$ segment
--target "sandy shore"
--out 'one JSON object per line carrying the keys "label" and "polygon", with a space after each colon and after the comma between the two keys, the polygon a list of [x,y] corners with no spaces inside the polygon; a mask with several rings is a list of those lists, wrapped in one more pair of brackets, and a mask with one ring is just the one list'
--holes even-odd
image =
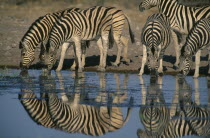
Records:
{"label": "sandy shore", "polygon": [[[33,6],[35,5],[23,6],[9,6],[1,5],[0,8],[0,67],[15,68],[19,68],[20,56],[19,43],[21,39],[27,30],[30,26],[38,17],[50,12],[54,12],[63,9],[67,8],[72,7],[86,8],[91,6],[77,5],[69,5],[65,3],[54,3],[53,5]],[[108,50],[107,67],[107,71],[116,72],[138,72],[140,68],[141,64],[142,54],[142,45],[140,41],[140,37],[142,28],[148,16],[153,13],[157,12],[157,9],[152,9],[143,13],[138,11],[138,5],[134,8],[130,8],[122,7],[118,5],[111,5],[123,10],[126,15],[130,18],[133,31],[134,31],[136,42],[134,45],[129,40],[128,56],[131,62],[128,66],[122,61],[119,67],[114,67],[109,63],[115,61],[116,57],[117,49],[116,45],[111,49]],[[95,42],[91,42],[90,48],[87,50],[85,71],[95,71],[99,63],[99,51],[97,46]],[[165,74],[172,74],[177,72],[173,69],[173,65],[175,62],[175,52],[172,41],[165,53],[163,65]],[[67,53],[66,58],[63,69],[69,69],[73,62],[74,56],[72,47],[70,47]],[[207,64],[207,50],[202,52],[200,74],[206,74],[208,69]],[[36,59],[31,67],[32,68],[40,68],[38,62],[38,58],[40,47],[37,47],[36,52]],[[128,30],[127,25],[125,25],[124,36],[128,36]],[[104,6],[110,6],[109,4]],[[60,53],[58,52],[58,58]],[[194,64],[193,67],[194,70]]]}

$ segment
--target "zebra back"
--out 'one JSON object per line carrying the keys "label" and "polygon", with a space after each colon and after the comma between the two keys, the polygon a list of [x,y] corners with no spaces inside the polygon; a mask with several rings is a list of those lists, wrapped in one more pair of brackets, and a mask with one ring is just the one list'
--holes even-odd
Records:
{"label": "zebra back", "polygon": [[157,13],[159,14],[154,14],[149,17],[148,18],[146,23],[142,30],[141,41],[142,39],[142,44],[146,45],[147,46],[151,49],[152,47],[156,47],[160,45],[162,45],[161,49],[166,49],[170,42],[170,35],[171,37],[170,28],[170,24],[169,19],[163,14],[161,14]]}

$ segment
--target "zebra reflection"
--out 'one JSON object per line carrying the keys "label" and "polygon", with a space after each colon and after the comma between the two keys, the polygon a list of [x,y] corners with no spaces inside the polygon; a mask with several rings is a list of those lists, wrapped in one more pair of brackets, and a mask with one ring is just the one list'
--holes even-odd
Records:
{"label": "zebra reflection", "polygon": [[206,106],[201,105],[200,102],[199,82],[198,79],[194,79],[195,91],[195,101],[193,101],[192,96],[192,92],[191,88],[184,78],[183,83],[180,84],[179,98],[180,106],[181,109],[184,113],[186,117],[186,119],[189,123],[192,128],[196,132],[198,136],[203,136],[207,137],[210,136],[210,97],[210,90],[209,81],[207,82],[208,90],[208,105]]}
{"label": "zebra reflection", "polygon": [[[80,133],[93,136],[100,136],[106,133],[118,130],[124,126],[128,120],[131,112],[131,108],[128,108],[127,114],[124,120],[121,107],[107,106],[98,106],[82,104],[83,99],[88,99],[88,94],[86,90],[85,81],[85,76],[83,73],[79,73],[79,75],[74,76],[74,82],[73,87],[70,87],[72,91],[68,91],[67,87],[61,73],[57,73],[59,88],[56,85],[56,80],[51,75],[41,76],[39,77],[40,99],[36,96],[36,93],[32,90],[36,82],[26,80],[23,82],[23,86],[27,86],[26,88],[22,88],[21,91],[22,92],[19,96],[20,101],[30,117],[38,124],[49,128],[53,128],[70,133]],[[111,99],[111,104],[120,103],[124,101],[127,97],[127,91],[125,90],[123,94],[118,91],[112,95],[113,99],[109,97],[108,93],[105,91],[100,91],[95,99],[92,99],[100,103],[102,99],[104,103],[107,102],[107,99]],[[99,74],[100,86],[100,90],[105,89],[106,87],[106,78],[105,74]],[[119,76],[115,74],[117,85],[117,89],[120,84],[118,84]],[[124,85],[128,85],[127,84],[128,77],[125,77]]]}
{"label": "zebra reflection", "polygon": [[[21,87],[21,91],[18,96],[18,97],[21,103],[25,109],[32,120],[38,124],[48,128],[57,128],[53,120],[52,119],[48,109],[48,107],[46,99],[46,94],[43,90],[40,94],[40,98],[38,98],[38,97],[34,91],[35,85],[35,84],[30,77],[22,77]],[[52,83],[42,83],[44,80],[45,82],[50,80],[50,78],[45,76],[40,76],[40,80],[41,84],[46,84],[40,88],[50,89],[54,88],[48,85]],[[53,86],[55,86],[54,84]]]}
{"label": "zebra reflection", "polygon": [[[179,110],[181,108],[177,108],[177,106],[171,106],[171,108],[167,107],[163,94],[162,87],[162,77],[158,77],[157,81],[150,84],[146,90],[145,86],[144,81],[142,77],[140,77],[140,83],[143,84],[142,87],[142,106],[139,113],[141,122],[143,125],[145,130],[139,129],[138,129],[137,133],[138,137],[151,138],[158,137],[156,138],[163,137],[167,137],[165,138],[171,137],[175,138],[176,137],[180,137],[190,135],[194,135],[196,134],[188,122],[184,119],[185,115],[183,111]],[[172,105],[177,105],[174,101],[178,101],[174,99]],[[176,89],[175,93],[178,90]]]}
{"label": "zebra reflection", "polygon": [[[82,84],[84,82],[83,77],[77,77],[82,79],[75,79],[74,86],[73,101],[70,101],[68,96],[67,93],[62,93],[61,97],[60,99],[56,93],[49,93],[49,100],[48,107],[49,105],[49,110],[54,121],[59,128],[69,133],[80,133],[88,135],[96,136],[100,136],[103,135],[108,132],[115,131],[120,128],[124,126],[124,125],[127,121],[130,115],[130,109],[128,109],[128,114],[124,121],[123,116],[120,107],[115,107],[101,106],[99,107],[91,105],[80,104],[81,100],[82,100],[81,97],[86,97],[81,95],[83,92],[80,91],[83,90],[79,88]],[[101,100],[106,101],[107,93],[108,92],[101,91],[95,99],[97,103]],[[100,85],[101,89],[105,88],[104,80],[106,81],[104,76],[106,75],[104,74],[100,74],[99,72],[100,81]],[[119,102],[123,100],[123,98],[128,98],[123,96],[119,99],[121,100],[116,99],[119,98],[114,96],[112,103]],[[60,81],[60,85],[62,86],[63,85]],[[61,77],[62,77],[60,73],[59,75]]]}

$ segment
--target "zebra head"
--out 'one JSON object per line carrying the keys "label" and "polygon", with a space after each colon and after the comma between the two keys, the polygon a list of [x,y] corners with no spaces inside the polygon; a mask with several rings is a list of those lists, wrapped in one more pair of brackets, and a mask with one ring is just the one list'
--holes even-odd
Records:
{"label": "zebra head", "polygon": [[147,63],[148,61],[148,66],[150,70],[151,75],[157,75],[157,70],[159,66],[159,48],[157,47],[152,46],[152,48],[148,48],[147,51],[147,58],[148,56],[147,61],[148,59]]}
{"label": "zebra head", "polygon": [[159,4],[159,0],[144,0],[144,1],[140,3],[139,8],[139,9],[142,13],[143,11],[149,9],[158,5]]}
{"label": "zebra head", "polygon": [[26,43],[21,41],[19,45],[19,47],[21,50],[21,56],[20,67],[21,69],[25,69],[29,68],[29,67],[34,60],[35,58],[34,54],[35,56],[35,52],[34,50],[29,48]]}
{"label": "zebra head", "polygon": [[190,53],[190,51],[185,44],[181,49],[181,54],[179,58],[180,59],[179,68],[180,70],[179,74],[183,76],[186,76],[189,72],[191,67],[192,61],[192,57]]}
{"label": "zebra head", "polygon": [[54,44],[49,41],[48,42],[46,46],[46,50],[44,51],[44,55],[42,55],[42,58],[45,58],[41,60],[43,60],[45,70],[46,68],[48,72],[49,71],[50,71],[55,63],[56,62],[57,48],[54,47]]}

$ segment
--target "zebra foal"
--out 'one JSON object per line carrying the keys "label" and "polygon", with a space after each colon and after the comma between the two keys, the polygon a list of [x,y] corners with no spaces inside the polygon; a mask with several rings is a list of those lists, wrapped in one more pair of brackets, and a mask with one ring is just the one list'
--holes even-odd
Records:
{"label": "zebra foal", "polygon": [[[206,18],[202,19],[196,23],[196,24],[190,32],[186,39],[186,41],[184,45],[182,46],[180,58],[180,64],[179,66],[181,71],[180,72],[182,76],[186,76],[188,74],[191,67],[192,57],[194,55],[196,56],[195,61],[195,71],[194,76],[196,79],[199,75],[199,70],[200,60],[201,50],[207,47],[209,51],[208,63],[210,60],[210,21],[210,17],[208,18]],[[208,70],[208,74],[210,74],[210,70]],[[210,69],[210,65],[209,63],[209,67]]]}
{"label": "zebra foal", "polygon": [[163,14],[156,13],[158,14],[153,14],[152,16],[148,17],[147,21],[145,25],[142,30],[141,39],[143,46],[143,56],[141,69],[139,73],[139,75],[142,75],[144,72],[144,67],[146,62],[148,62],[148,66],[151,72],[151,74],[156,74],[157,70],[157,68],[159,73],[163,73],[163,67],[162,62],[164,53],[166,49],[170,43],[171,32],[170,29],[170,23],[168,18]]}
{"label": "zebra foal", "polygon": [[208,18],[206,17],[210,16],[210,6],[199,7],[191,7],[182,5],[177,2],[177,0],[144,0],[144,1],[140,3],[139,8],[140,11],[143,11],[157,6],[159,12],[164,14],[168,17],[170,21],[170,25],[173,31],[172,32],[172,36],[175,44],[174,44],[176,52],[176,60],[175,65],[177,68],[179,63],[180,49],[180,43],[181,39],[180,34],[184,34],[187,35],[197,21],[203,18]]}
{"label": "zebra foal", "polygon": [[82,72],[83,68],[81,62],[81,41],[86,40],[97,40],[97,43],[99,47],[100,53],[100,64],[98,68],[98,70],[103,71],[105,71],[106,63],[107,52],[110,35],[112,20],[112,14],[111,14],[109,9],[101,6],[97,6],[81,11],[73,11],[66,14],[60,18],[58,22],[55,23],[49,35],[49,37],[48,41],[46,45],[45,60],[45,65],[47,66],[47,70],[50,71],[54,64],[56,59],[56,53],[59,46],[64,42],[74,42],[75,44],[74,48],[78,65],[78,72]]}

